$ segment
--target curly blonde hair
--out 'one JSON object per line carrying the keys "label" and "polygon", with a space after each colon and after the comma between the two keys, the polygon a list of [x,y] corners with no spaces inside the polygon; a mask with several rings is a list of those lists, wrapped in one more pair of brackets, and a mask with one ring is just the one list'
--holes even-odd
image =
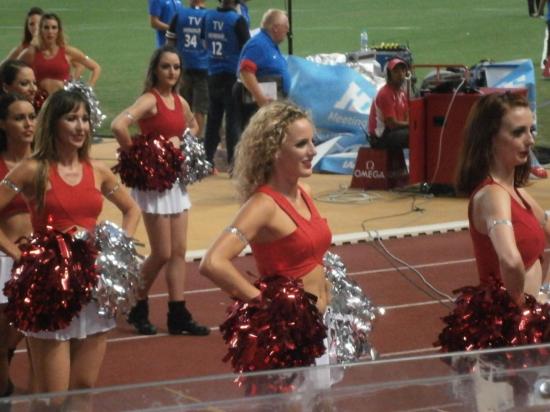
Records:
{"label": "curly blonde hair", "polygon": [[282,144],[287,133],[288,127],[297,120],[304,119],[311,120],[306,111],[287,101],[277,101],[262,107],[251,119],[243,133],[237,146],[233,171],[233,177],[240,200],[244,202],[250,197],[259,186],[267,183],[271,176],[275,156]]}

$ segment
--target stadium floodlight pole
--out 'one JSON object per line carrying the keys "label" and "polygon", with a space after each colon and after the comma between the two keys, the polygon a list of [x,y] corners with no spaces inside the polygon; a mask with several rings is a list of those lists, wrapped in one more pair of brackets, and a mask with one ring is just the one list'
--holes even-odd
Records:
{"label": "stadium floodlight pole", "polygon": [[288,45],[288,54],[291,55],[293,54],[293,46],[292,15],[292,0],[285,0],[287,12],[287,14],[289,22],[289,30],[287,35]]}

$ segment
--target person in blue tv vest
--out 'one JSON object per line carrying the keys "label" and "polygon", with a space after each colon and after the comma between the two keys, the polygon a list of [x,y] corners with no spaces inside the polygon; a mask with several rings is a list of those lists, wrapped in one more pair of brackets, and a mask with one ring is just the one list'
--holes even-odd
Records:
{"label": "person in blue tv vest", "polygon": [[183,62],[181,93],[185,100],[189,103],[199,127],[197,134],[202,137],[204,132],[205,119],[208,111],[208,53],[201,39],[201,28],[207,11],[204,0],[189,0],[189,7],[180,6],[172,20],[169,29],[166,34],[166,44],[176,47]]}
{"label": "person in blue tv vest", "polygon": [[227,153],[227,160],[230,167],[232,163],[234,150],[238,137],[232,93],[232,89],[235,82],[239,58],[242,48],[250,37],[248,27],[245,19],[235,11],[236,0],[222,0],[220,6],[215,10],[209,10],[203,20],[201,35],[205,42],[208,55],[208,74],[209,106],[205,136],[205,148],[207,160],[213,162],[215,153],[220,140],[219,130],[225,112],[225,133]]}

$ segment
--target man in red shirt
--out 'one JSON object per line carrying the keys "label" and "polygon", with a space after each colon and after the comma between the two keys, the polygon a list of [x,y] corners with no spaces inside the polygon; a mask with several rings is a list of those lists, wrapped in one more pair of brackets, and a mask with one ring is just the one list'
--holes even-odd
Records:
{"label": "man in red shirt", "polygon": [[383,149],[400,148],[404,148],[408,147],[409,132],[408,125],[408,98],[404,88],[406,78],[408,70],[408,66],[406,62],[398,58],[394,58],[387,63],[386,69],[387,83],[379,90],[371,107],[370,112],[368,126],[368,134],[371,147]]}

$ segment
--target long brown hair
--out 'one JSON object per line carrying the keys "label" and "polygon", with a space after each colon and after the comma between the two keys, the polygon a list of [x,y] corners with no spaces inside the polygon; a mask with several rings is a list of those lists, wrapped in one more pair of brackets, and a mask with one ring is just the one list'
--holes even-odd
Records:
{"label": "long brown hair", "polygon": [[39,7],[33,7],[27,12],[24,24],[22,43],[24,45],[29,45],[33,39],[33,35],[28,28],[28,23],[31,17],[35,15],[40,15],[41,17],[44,13],[44,11]]}
{"label": "long brown hair", "polygon": [[156,49],[151,56],[142,93],[146,93],[158,85],[158,77],[156,73],[156,69],[158,68],[162,55],[166,53],[172,53],[178,56],[179,61],[180,65],[180,75],[177,82],[172,88],[172,92],[179,90],[179,86],[181,81],[183,70],[182,61],[180,56],[176,48],[166,45]]}
{"label": "long brown hair", "polygon": [[[57,129],[59,119],[64,115],[71,112],[82,104],[90,117],[90,106],[85,96],[77,91],[68,91],[60,89],[48,97],[48,98],[42,107],[37,120],[35,140],[34,141],[34,149],[32,157],[38,161],[38,170],[35,183],[36,202],[38,206],[38,210],[43,210],[45,194],[49,171],[49,164],[58,160],[57,141]],[[91,133],[92,127],[90,123],[90,133],[82,147],[78,148],[78,157],[81,161],[85,161],[89,160],[89,156],[91,143]]]}
{"label": "long brown hair", "polygon": [[[42,31],[42,27],[45,23],[46,20],[55,20],[58,25],[58,35],[56,41],[57,46],[61,47],[65,47],[67,42],[66,36],[63,30],[62,22],[58,15],[54,13],[46,13],[42,15],[40,22],[40,27],[37,39],[38,44],[38,48],[43,48],[44,44],[41,32]],[[35,44],[35,41],[32,42]]]}
{"label": "long brown hair", "polygon": [[[464,132],[464,140],[457,168],[456,189],[459,194],[470,195],[483,180],[488,177],[493,154],[494,139],[501,127],[504,116],[512,109],[518,107],[524,107],[529,108],[529,103],[523,95],[507,91],[503,93],[494,93],[483,96],[475,104],[469,114]],[[531,166],[531,159],[524,164],[516,166],[515,172],[514,187],[520,187],[525,186],[528,180]]]}
{"label": "long brown hair", "polygon": [[[6,93],[0,95],[0,120],[5,121],[8,117],[9,113],[9,109],[14,102],[22,101],[30,103],[27,98],[18,94],[12,93]],[[0,128],[0,154],[8,149],[8,137],[5,132],[6,131]]]}

